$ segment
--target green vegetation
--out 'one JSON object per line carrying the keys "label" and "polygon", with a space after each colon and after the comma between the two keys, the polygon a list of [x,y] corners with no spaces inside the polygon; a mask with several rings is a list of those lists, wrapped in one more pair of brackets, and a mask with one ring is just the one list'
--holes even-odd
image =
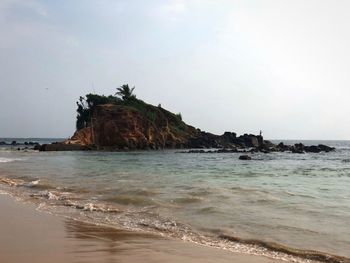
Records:
{"label": "green vegetation", "polygon": [[117,87],[117,91],[115,95],[120,96],[124,102],[130,99],[136,99],[136,95],[133,94],[135,87],[134,87],[130,89],[128,84],[125,84],[118,88]]}
{"label": "green vegetation", "polygon": [[80,97],[78,101],[76,102],[77,106],[77,116],[76,127],[77,129],[81,129],[90,125],[91,119],[91,114],[94,107],[98,105],[107,104],[116,104],[121,100],[116,97],[110,95],[108,97],[103,95],[91,94],[92,93],[85,95],[85,98],[81,96]]}
{"label": "green vegetation", "polygon": [[76,128],[81,129],[90,126],[92,114],[94,107],[105,104],[110,104],[124,106],[130,108],[131,110],[135,110],[143,115],[145,119],[157,126],[162,126],[168,124],[176,134],[183,134],[187,132],[188,127],[182,120],[181,113],[175,114],[162,108],[160,104],[156,107],[141,100],[136,98],[135,94],[133,93],[136,87],[130,88],[128,84],[125,84],[118,88],[117,89],[116,96],[111,95],[107,96],[95,94],[88,94],[84,97],[80,97],[77,103],[77,115]]}
{"label": "green vegetation", "polygon": [[181,113],[179,113],[175,115],[180,119],[181,120],[182,120],[182,116]]}

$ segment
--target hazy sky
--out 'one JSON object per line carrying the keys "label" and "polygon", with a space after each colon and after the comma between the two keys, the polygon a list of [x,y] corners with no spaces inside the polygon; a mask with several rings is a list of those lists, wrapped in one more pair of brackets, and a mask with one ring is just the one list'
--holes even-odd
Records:
{"label": "hazy sky", "polygon": [[350,1],[292,0],[243,0],[239,1],[229,0],[182,0],[68,1],[0,0],[0,137],[67,137],[73,134],[75,127],[75,102],[79,96],[91,92],[108,95],[115,92],[116,87],[126,83],[136,87],[137,97],[156,105],[160,102],[163,107],[175,112],[181,112],[184,120],[188,123],[214,133],[222,133],[227,130],[243,133],[256,133],[263,129],[265,138],[308,139],[350,139]]}

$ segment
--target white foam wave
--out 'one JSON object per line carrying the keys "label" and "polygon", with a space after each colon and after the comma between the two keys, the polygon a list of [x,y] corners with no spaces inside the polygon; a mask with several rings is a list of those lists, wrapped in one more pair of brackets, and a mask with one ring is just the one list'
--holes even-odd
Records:
{"label": "white foam wave", "polygon": [[64,193],[55,192],[51,192],[46,190],[45,191],[41,191],[37,193],[29,195],[32,197],[41,197],[50,200],[64,200],[67,198],[64,195]]}
{"label": "white foam wave", "polygon": [[28,183],[24,184],[26,185],[24,186],[31,187],[35,186],[39,184],[40,180],[36,180],[32,181]]}
{"label": "white foam wave", "polygon": [[23,160],[19,158],[12,158],[0,157],[0,163],[5,163],[17,161]]}
{"label": "white foam wave", "polygon": [[68,200],[63,204],[64,206],[73,207],[81,210],[93,212],[93,211],[100,212],[110,212],[115,213],[120,212],[118,209],[109,207],[104,205],[94,204],[92,203],[80,204],[70,201],[72,200]]}

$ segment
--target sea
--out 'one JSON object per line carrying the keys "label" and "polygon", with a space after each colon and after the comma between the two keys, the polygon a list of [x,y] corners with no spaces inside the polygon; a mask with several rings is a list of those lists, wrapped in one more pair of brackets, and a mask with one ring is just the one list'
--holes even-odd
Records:
{"label": "sea", "polygon": [[[17,151],[18,146],[0,146],[0,192],[9,194],[21,201],[37,204],[38,209],[85,222],[133,231],[150,232],[164,236],[235,252],[266,256],[293,262],[349,262],[350,252],[350,141],[298,141],[306,145],[325,144],[336,148],[335,152],[295,154],[284,152],[251,154],[252,160],[239,160],[239,153],[188,153],[183,150],[136,151],[120,152],[79,151],[71,152],[41,152],[28,149]],[[10,142],[14,140],[22,144],[26,141],[45,143],[63,140],[59,138],[0,138],[0,141]],[[294,144],[296,141],[278,140],[288,144]]]}

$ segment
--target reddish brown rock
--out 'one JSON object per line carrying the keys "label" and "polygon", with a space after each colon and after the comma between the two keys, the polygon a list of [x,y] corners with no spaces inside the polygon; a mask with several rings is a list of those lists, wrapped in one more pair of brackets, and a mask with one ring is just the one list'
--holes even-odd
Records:
{"label": "reddish brown rock", "polygon": [[186,145],[189,138],[198,132],[194,127],[187,125],[181,121],[174,119],[173,114],[161,108],[153,109],[151,118],[147,116],[147,112],[142,112],[130,107],[119,105],[105,104],[96,106],[92,114],[90,127],[83,128],[75,132],[71,139],[65,141],[51,146],[43,146],[41,150],[48,150],[69,149],[73,150],[78,149],[117,150],[143,149],[183,148]]}

